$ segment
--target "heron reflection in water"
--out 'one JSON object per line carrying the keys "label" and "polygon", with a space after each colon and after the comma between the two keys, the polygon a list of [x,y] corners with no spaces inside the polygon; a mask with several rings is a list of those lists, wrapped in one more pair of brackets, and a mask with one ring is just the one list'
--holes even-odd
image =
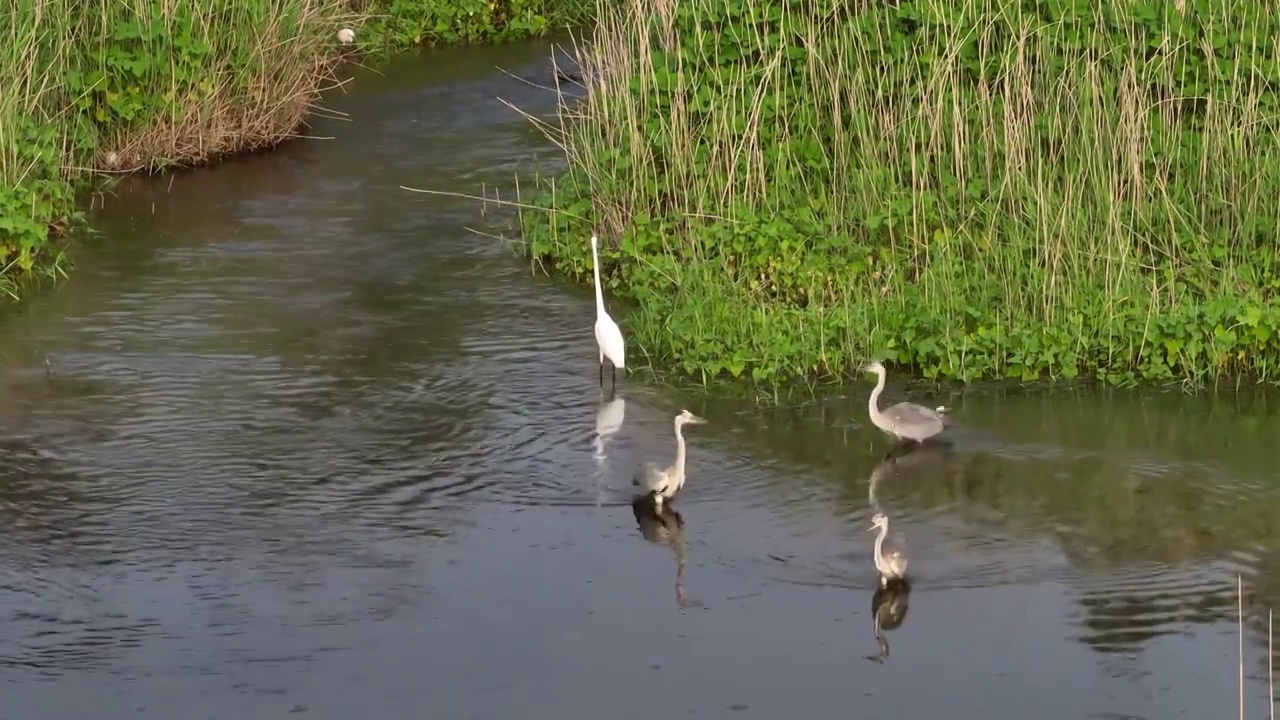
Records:
{"label": "heron reflection in water", "polygon": [[904,579],[889,582],[877,588],[872,597],[873,632],[879,648],[879,656],[867,656],[870,660],[881,662],[890,655],[889,643],[883,632],[897,629],[904,623],[909,607],[909,597],[911,590],[909,582]]}
{"label": "heron reflection in water", "polygon": [[705,420],[694,415],[687,410],[682,410],[674,419],[674,429],[677,447],[674,463],[665,469],[661,469],[655,464],[646,462],[639,467],[633,478],[633,484],[641,489],[644,496],[652,498],[656,512],[660,514],[665,503],[673,499],[683,486],[685,482],[686,447],[682,429],[686,424],[703,424]]}
{"label": "heron reflection in water", "polygon": [[[878,381],[868,400],[868,410],[871,421],[877,427],[897,440],[912,445],[920,443],[941,433],[950,423],[946,408],[942,406],[932,409],[910,402],[901,402],[891,406],[882,412],[879,408],[878,401],[886,383],[886,370],[880,362],[873,362],[864,366],[864,371],[873,372],[878,375]],[[890,455],[894,452],[891,448]]]}
{"label": "heron reflection in water", "polygon": [[684,587],[684,583],[687,555],[687,545],[684,532],[685,527],[683,518],[679,511],[667,504],[660,505],[649,495],[637,495],[631,502],[634,517],[643,538],[652,543],[671,546],[676,557],[677,567],[675,586],[677,603],[680,608],[691,607],[702,605],[698,600],[687,597]]}
{"label": "heron reflection in water", "polygon": [[934,470],[940,471],[951,458],[951,449],[945,444],[924,443],[910,446],[894,447],[873,469],[869,477],[868,497],[873,513],[884,513],[878,499],[878,489],[885,479],[904,472],[918,472],[927,467],[934,466]]}

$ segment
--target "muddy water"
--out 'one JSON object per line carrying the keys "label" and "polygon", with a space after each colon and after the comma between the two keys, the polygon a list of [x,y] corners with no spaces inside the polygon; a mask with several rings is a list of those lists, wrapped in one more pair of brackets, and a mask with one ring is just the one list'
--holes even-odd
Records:
{"label": "muddy water", "polygon": [[[330,104],[350,117],[317,123],[318,139],[195,173],[127,184],[97,217],[104,236],[82,248],[72,282],[0,321],[0,718],[504,718],[795,717],[1148,718],[1233,716],[1237,709],[1236,576],[1244,581],[1246,706],[1254,718],[1267,710],[1266,608],[1280,604],[1276,536],[1280,506],[1280,422],[1267,398],[1234,391],[1214,395],[975,392],[943,398],[961,422],[950,443],[880,463],[889,444],[865,422],[868,383],[806,407],[762,411],[740,402],[620,380],[621,405],[600,403],[589,290],[536,276],[502,245],[465,229],[479,224],[472,202],[403,193],[400,184],[474,192],[557,156],[498,96],[538,113],[551,110],[551,97],[494,69],[544,79],[545,44],[411,56],[358,80]],[[638,460],[670,461],[672,416],[684,406],[710,420],[690,430],[689,484],[669,527],[631,511],[629,477]],[[914,585],[908,595],[877,594],[868,519],[877,507],[906,540]],[[918,394],[891,383],[891,400]]]}

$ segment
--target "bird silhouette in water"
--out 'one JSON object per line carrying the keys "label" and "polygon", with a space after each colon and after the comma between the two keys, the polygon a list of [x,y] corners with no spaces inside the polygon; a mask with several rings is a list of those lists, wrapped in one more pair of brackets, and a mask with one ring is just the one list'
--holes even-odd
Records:
{"label": "bird silhouette in water", "polygon": [[675,587],[677,603],[680,608],[701,606],[701,602],[687,596],[684,585],[685,574],[687,563],[687,544],[685,538],[685,525],[683,517],[679,511],[667,504],[660,505],[656,503],[651,495],[636,495],[631,502],[634,517],[642,537],[649,542],[672,547],[677,563]]}
{"label": "bird silhouette in water", "polygon": [[882,663],[890,654],[889,643],[884,633],[899,628],[905,621],[909,606],[909,597],[911,590],[909,582],[904,579],[892,581],[877,588],[872,597],[873,633],[879,649],[878,655],[866,657],[871,660]]}

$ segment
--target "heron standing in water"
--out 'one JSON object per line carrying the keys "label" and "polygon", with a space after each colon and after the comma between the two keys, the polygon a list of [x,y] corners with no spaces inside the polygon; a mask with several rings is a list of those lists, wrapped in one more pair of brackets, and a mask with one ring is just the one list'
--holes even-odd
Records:
{"label": "heron standing in water", "polygon": [[705,420],[694,415],[687,410],[683,410],[674,418],[674,428],[677,445],[676,457],[674,463],[664,470],[652,463],[645,463],[640,466],[633,478],[633,485],[639,486],[645,496],[652,496],[656,512],[661,514],[663,502],[671,500],[682,487],[685,481],[686,444],[682,432],[683,425],[705,423]]}
{"label": "heron standing in water", "polygon": [[878,528],[880,531],[874,545],[873,554],[875,566],[880,575],[881,587],[887,587],[891,581],[898,582],[905,581],[908,562],[904,545],[891,539],[886,546],[886,537],[888,533],[889,520],[885,514],[877,513],[873,518],[873,523],[868,532]]}
{"label": "heron standing in water", "polygon": [[919,443],[942,432],[948,421],[945,415],[946,408],[941,406],[935,410],[909,402],[902,402],[889,407],[883,413],[879,410],[878,399],[885,386],[886,374],[884,366],[878,361],[865,365],[864,370],[878,374],[878,382],[867,401],[870,418],[878,428],[900,440],[906,440]]}

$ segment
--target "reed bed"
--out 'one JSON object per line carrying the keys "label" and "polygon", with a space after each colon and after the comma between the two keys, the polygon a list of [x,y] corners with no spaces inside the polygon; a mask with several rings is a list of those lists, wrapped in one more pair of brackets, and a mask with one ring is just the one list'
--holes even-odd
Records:
{"label": "reed bed", "polygon": [[614,292],[635,302],[628,333],[655,367],[707,382],[729,376],[765,382],[840,380],[871,356],[941,379],[1094,377],[1113,383],[1275,381],[1280,323],[1278,251],[1280,16],[1274,4],[1223,0],[1150,6],[1115,1],[1084,4],[924,0],[895,4],[825,0],[671,0],[598,4],[599,24],[578,48],[590,92],[584,99],[563,95],[558,121],[543,127],[566,152],[568,172],[539,182],[538,211],[522,213],[529,255],[588,281],[591,273],[585,237],[600,233]]}

